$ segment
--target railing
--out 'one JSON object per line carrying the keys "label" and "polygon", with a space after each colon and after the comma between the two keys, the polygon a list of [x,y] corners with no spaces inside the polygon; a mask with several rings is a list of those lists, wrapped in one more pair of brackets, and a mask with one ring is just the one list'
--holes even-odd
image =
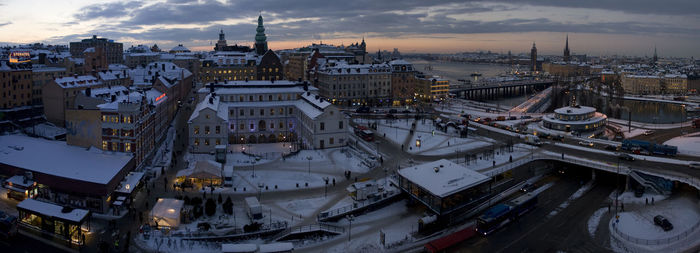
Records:
{"label": "railing", "polygon": [[317,231],[325,231],[339,234],[344,232],[345,229],[342,227],[325,224],[321,224],[317,223],[318,224],[313,224],[301,226],[293,227],[289,229],[287,234],[303,233]]}
{"label": "railing", "polygon": [[689,229],[678,235],[666,238],[660,239],[644,239],[638,238],[624,234],[617,228],[620,226],[613,223],[613,231],[621,237],[626,240],[633,243],[644,245],[659,245],[668,244],[684,239],[697,230],[700,226],[700,221],[699,221]]}
{"label": "railing", "polygon": [[190,240],[195,240],[218,239],[222,239],[234,237],[251,236],[261,234],[269,233],[282,230],[287,229],[288,225],[287,221],[280,221],[278,222],[274,222],[271,224],[265,224],[261,225],[260,229],[256,231],[246,232],[240,228],[233,228],[229,230],[223,234],[217,234],[212,231],[177,231],[172,233],[172,236],[179,237],[183,239]]}
{"label": "railing", "polygon": [[392,198],[400,194],[400,190],[395,190],[393,191],[387,191],[385,197],[383,193],[377,197],[368,199],[364,201],[359,202],[355,202],[352,204],[338,208],[325,211],[321,212],[317,215],[317,220],[322,221],[333,218],[348,214],[352,212],[384,201]]}

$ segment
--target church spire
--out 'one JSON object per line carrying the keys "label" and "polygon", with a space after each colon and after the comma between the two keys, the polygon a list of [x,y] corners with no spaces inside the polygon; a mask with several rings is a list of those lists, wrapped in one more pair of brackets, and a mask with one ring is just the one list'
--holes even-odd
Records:
{"label": "church spire", "polygon": [[261,13],[258,18],[258,25],[256,29],[255,42],[255,46],[256,52],[258,55],[262,55],[268,50],[267,45],[265,30],[263,23],[263,19],[261,15]]}
{"label": "church spire", "polygon": [[653,61],[652,64],[656,64],[657,60],[658,62],[657,49],[655,44],[654,49]]}
{"label": "church spire", "polygon": [[564,55],[563,57],[565,62],[569,62],[570,60],[570,53],[568,39],[568,33],[566,36],[566,42],[564,51]]}

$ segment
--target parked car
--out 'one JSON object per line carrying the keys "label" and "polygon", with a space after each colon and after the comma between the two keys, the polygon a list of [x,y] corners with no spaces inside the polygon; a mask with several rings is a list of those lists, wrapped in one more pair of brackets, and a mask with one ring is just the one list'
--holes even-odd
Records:
{"label": "parked car", "polygon": [[654,134],[655,132],[652,130],[647,130],[643,132],[643,135],[647,136],[650,135]]}
{"label": "parked car", "polygon": [[660,215],[658,215],[653,218],[655,224],[661,227],[664,231],[668,231],[673,229],[673,225],[664,217]]}
{"label": "parked car", "polygon": [[590,141],[582,141],[578,142],[578,144],[584,146],[593,147],[594,145],[594,143]]}
{"label": "parked car", "polygon": [[619,150],[619,147],[615,145],[607,145],[605,148],[605,150],[608,150],[615,151]]}
{"label": "parked car", "polygon": [[531,119],[532,117],[528,115],[524,115],[519,118],[521,119]]}
{"label": "parked car", "polygon": [[517,117],[513,116],[511,116],[507,119],[510,120],[517,120]]}
{"label": "parked car", "polygon": [[552,135],[551,139],[557,141],[562,141],[564,140],[564,136],[562,135]]}
{"label": "parked car", "polygon": [[634,161],[635,159],[634,157],[628,154],[622,153],[618,155],[618,158],[624,160],[630,161]]}

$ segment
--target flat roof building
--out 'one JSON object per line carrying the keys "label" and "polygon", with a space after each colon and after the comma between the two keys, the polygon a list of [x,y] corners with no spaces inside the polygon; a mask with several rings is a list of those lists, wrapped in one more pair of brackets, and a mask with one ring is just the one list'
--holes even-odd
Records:
{"label": "flat roof building", "polygon": [[431,210],[439,215],[445,215],[455,210],[475,202],[487,196],[489,192],[489,177],[468,168],[445,159],[435,161],[405,168],[398,171],[399,179],[399,187],[404,191],[412,198],[424,204]]}

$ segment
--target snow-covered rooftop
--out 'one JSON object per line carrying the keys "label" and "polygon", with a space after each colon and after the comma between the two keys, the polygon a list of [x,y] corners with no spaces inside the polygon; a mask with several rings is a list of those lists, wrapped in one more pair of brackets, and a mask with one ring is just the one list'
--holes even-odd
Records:
{"label": "snow-covered rooftop", "polygon": [[43,214],[44,216],[53,217],[61,219],[78,223],[82,221],[89,215],[89,211],[82,209],[73,209],[68,212],[63,212],[63,207],[58,205],[29,198],[24,200],[17,204],[17,208],[19,208],[31,211],[35,213]]}
{"label": "snow-covered rooftop", "polygon": [[59,86],[63,88],[86,87],[102,85],[102,82],[94,76],[85,75],[83,76],[72,76],[68,77],[56,78],[55,81]]}
{"label": "snow-covered rooftop", "polygon": [[400,175],[415,184],[425,189],[434,195],[442,198],[454,193],[467,189],[489,180],[489,177],[465,167],[454,163],[446,159],[442,159],[436,161],[422,164],[402,169],[398,171]]}
{"label": "snow-covered rooftop", "polygon": [[106,184],[116,176],[132,159],[132,155],[127,153],[105,152],[95,148],[88,150],[80,147],[67,145],[66,142],[48,140],[18,135],[7,135],[5,136],[0,136],[0,163],[32,171],[70,179],[101,184]]}
{"label": "snow-covered rooftop", "polygon": [[114,101],[109,100],[109,101],[103,104],[98,105],[98,108],[105,110],[118,110],[120,103],[139,103],[145,98],[148,104],[158,105],[164,102],[168,99],[167,95],[154,89],[150,89],[150,90],[138,92],[131,92],[127,94],[118,95]]}
{"label": "snow-covered rooftop", "polygon": [[130,194],[139,184],[141,180],[144,176],[144,172],[138,172],[132,171],[134,172],[129,172],[122,181],[116,191],[121,193]]}
{"label": "snow-covered rooftop", "polygon": [[591,113],[596,111],[596,109],[592,107],[584,106],[579,106],[575,107],[569,106],[565,106],[567,107],[562,107],[554,110],[555,113],[563,115],[581,115]]}
{"label": "snow-covered rooftop", "polygon": [[228,107],[220,107],[220,96],[214,96],[212,100],[212,94],[208,94],[203,100],[197,104],[190,117],[189,120],[190,121],[197,118],[202,110],[206,109],[210,109],[217,113],[217,116],[224,120],[228,120]]}

